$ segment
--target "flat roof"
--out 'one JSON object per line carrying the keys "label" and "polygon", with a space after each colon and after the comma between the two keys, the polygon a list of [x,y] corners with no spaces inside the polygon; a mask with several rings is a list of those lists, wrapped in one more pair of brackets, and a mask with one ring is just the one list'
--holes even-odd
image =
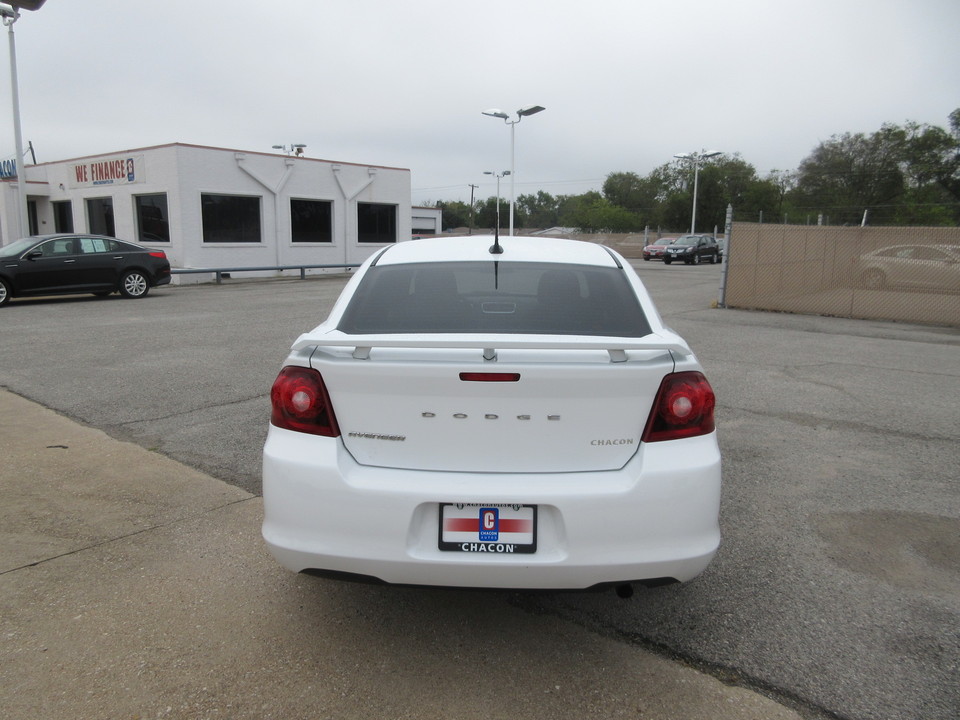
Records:
{"label": "flat roof", "polygon": [[137,148],[120,150],[41,163],[26,166],[26,168],[60,164],[111,156],[124,155],[141,152],[171,148],[183,148],[196,149],[277,157],[290,157],[301,161],[318,162],[329,164],[347,165],[361,167],[374,167],[382,169],[410,172],[410,168],[404,168],[366,163],[350,162],[308,157],[303,155],[289,156],[282,153],[274,153],[217,147],[175,142]]}

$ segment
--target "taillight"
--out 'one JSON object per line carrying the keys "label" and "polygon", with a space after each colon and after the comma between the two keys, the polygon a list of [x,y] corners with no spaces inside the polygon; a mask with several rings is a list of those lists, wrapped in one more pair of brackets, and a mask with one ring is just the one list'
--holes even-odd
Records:
{"label": "taillight", "polygon": [[470,382],[518,382],[520,379],[520,373],[497,373],[475,372],[462,372],[458,374],[461,381]]}
{"label": "taillight", "polygon": [[690,437],[707,434],[713,431],[715,427],[714,417],[715,395],[710,385],[702,373],[694,371],[669,374],[663,379],[642,438],[642,442],[656,442]]}
{"label": "taillight", "polygon": [[148,253],[152,257],[163,259],[165,259],[166,255],[164,251],[152,251]]}
{"label": "taillight", "polygon": [[313,369],[295,366],[287,366],[281,370],[271,389],[271,399],[272,407],[271,422],[275,427],[306,433],[331,437],[338,437],[340,433],[329,397],[320,373]]}

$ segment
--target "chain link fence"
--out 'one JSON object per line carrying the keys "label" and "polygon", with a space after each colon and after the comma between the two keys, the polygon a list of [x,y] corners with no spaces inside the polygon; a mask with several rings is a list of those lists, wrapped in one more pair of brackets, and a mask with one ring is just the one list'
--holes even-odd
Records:
{"label": "chain link fence", "polygon": [[839,227],[733,223],[728,240],[726,278],[721,304],[727,307],[867,319],[907,321],[960,327],[960,227]]}

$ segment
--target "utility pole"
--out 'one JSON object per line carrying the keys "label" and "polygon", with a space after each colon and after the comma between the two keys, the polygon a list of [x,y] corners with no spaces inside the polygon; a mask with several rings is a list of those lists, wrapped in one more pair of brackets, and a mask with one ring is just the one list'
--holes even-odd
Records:
{"label": "utility pole", "polygon": [[480,186],[473,184],[468,185],[471,189],[470,213],[470,217],[468,231],[468,235],[472,235],[472,230],[474,226],[474,212],[475,208],[474,199],[474,191]]}

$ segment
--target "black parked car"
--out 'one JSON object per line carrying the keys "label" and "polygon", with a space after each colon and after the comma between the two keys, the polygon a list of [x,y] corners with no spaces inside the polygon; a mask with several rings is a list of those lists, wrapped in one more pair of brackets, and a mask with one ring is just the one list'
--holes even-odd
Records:
{"label": "black parked car", "polygon": [[665,264],[671,264],[674,260],[681,261],[687,264],[698,264],[704,260],[713,263],[723,262],[721,251],[715,239],[706,235],[683,235],[666,248],[664,259]]}
{"label": "black parked car", "polygon": [[169,283],[171,279],[170,265],[164,251],[147,248],[128,242],[105,236],[74,234],[58,234],[20,239],[0,249],[0,306],[5,305],[13,297],[64,294],[91,293],[102,296],[115,292],[129,298],[144,297],[152,287]]}

